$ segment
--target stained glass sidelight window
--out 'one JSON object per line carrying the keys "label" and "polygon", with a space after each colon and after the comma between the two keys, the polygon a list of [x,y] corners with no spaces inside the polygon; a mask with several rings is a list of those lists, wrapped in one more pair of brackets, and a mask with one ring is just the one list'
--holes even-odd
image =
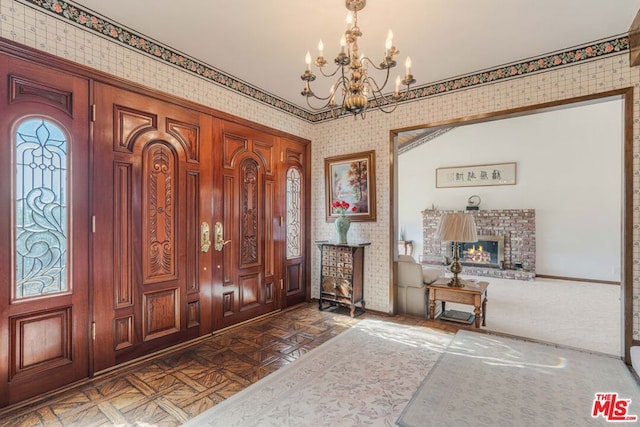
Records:
{"label": "stained glass sidelight window", "polygon": [[15,268],[16,275],[15,286],[15,299],[26,298],[68,291],[67,274],[68,219],[67,214],[68,194],[67,169],[67,139],[62,129],[55,123],[45,119],[29,119],[20,123],[15,135]]}
{"label": "stained glass sidelight window", "polygon": [[287,184],[287,227],[286,231],[287,235],[287,259],[295,258],[301,256],[302,235],[301,232],[301,175],[299,169],[292,167],[287,170],[287,176],[286,180]]}

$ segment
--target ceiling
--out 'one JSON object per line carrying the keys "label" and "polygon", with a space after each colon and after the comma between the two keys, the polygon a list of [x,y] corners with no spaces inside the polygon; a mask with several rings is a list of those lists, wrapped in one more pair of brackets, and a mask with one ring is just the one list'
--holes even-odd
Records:
{"label": "ceiling", "polygon": [[[412,71],[419,86],[497,66],[538,56],[594,41],[626,33],[640,7],[640,0],[430,0],[370,0],[358,16],[363,36],[360,41],[361,51],[377,63],[381,61],[388,29],[393,29],[395,46],[400,50],[397,69],[393,70],[390,80],[404,72],[404,59],[408,53],[413,62]],[[339,40],[346,27],[345,20],[347,12],[343,0],[102,0],[78,0],[73,2],[82,8],[91,10],[113,22],[132,30],[274,95],[309,110],[301,93],[303,86],[300,76],[305,69],[304,56],[308,49],[315,58],[319,39],[324,41],[325,55],[331,65],[339,47]],[[331,83],[318,78],[314,92],[324,95]]]}

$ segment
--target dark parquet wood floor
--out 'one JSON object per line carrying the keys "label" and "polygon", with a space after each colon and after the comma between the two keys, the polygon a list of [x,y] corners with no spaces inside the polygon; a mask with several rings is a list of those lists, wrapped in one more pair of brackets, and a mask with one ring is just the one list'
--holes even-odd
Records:
{"label": "dark parquet wood floor", "polygon": [[435,327],[453,332],[457,331],[457,325],[440,323],[409,316],[388,317],[367,313],[353,319],[345,309],[319,311],[316,304],[301,304],[288,310],[225,331],[183,348],[92,378],[64,391],[51,394],[22,406],[6,408],[0,412],[0,426],[177,426],[250,385],[349,328],[364,318],[380,318],[399,323]]}

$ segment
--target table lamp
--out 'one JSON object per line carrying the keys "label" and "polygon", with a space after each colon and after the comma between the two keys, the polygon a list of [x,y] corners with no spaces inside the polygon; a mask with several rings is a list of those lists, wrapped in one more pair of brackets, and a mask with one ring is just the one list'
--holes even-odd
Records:
{"label": "table lamp", "polygon": [[464,287],[464,285],[457,275],[462,271],[462,267],[459,261],[459,242],[475,242],[478,240],[474,218],[471,214],[453,212],[455,213],[444,213],[441,217],[440,221],[436,230],[436,238],[445,241],[453,242],[453,261],[450,267],[453,277],[447,286],[460,287]]}

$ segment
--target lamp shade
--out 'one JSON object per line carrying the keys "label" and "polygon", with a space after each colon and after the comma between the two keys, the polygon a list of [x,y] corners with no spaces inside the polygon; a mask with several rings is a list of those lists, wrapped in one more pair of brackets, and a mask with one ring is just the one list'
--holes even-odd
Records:
{"label": "lamp shade", "polygon": [[477,242],[477,233],[474,218],[472,215],[464,213],[454,212],[456,213],[443,213],[435,233],[437,238],[443,241],[464,242]]}

